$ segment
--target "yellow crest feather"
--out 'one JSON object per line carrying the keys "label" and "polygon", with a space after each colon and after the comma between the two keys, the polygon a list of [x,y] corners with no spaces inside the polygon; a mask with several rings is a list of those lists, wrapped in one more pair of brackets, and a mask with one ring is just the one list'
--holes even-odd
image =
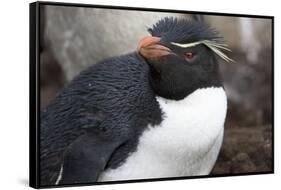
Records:
{"label": "yellow crest feather", "polygon": [[232,51],[228,48],[227,44],[219,43],[214,41],[208,40],[200,40],[202,41],[193,42],[185,44],[183,44],[172,42],[170,43],[172,44],[179,47],[185,48],[192,47],[196,46],[200,44],[204,44],[206,46],[216,54],[224,60],[228,62],[233,62],[235,61],[230,58],[224,53],[221,51],[223,50],[231,52]]}

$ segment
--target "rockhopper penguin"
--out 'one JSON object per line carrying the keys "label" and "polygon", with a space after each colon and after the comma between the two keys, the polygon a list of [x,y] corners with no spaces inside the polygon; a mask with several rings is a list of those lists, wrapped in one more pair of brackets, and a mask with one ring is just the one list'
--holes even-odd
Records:
{"label": "rockhopper penguin", "polygon": [[219,74],[218,57],[228,61],[232,61],[221,50],[230,50],[221,41],[220,35],[204,23],[196,21],[182,20],[174,18],[164,18],[156,23],[149,31],[151,35],[140,40],[136,52],[108,59],[98,63],[83,71],[64,88],[41,114],[40,139],[40,181],[42,186],[46,185],[84,183],[100,181],[110,181],[144,179],[200,175],[208,175],[215,163],[222,143],[227,104],[227,100]]}

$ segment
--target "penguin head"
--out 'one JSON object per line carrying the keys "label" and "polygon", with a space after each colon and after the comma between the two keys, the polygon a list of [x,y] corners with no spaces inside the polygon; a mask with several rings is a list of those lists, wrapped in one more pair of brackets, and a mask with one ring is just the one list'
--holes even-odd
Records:
{"label": "penguin head", "polygon": [[206,23],[197,21],[179,19],[175,18],[165,18],[160,20],[150,28],[148,30],[151,35],[140,40],[137,48],[138,52],[145,60],[150,67],[150,79],[152,87],[156,94],[165,98],[179,100],[184,98],[197,89],[214,86],[221,86],[217,57],[220,57],[227,61],[232,61],[221,50],[230,50],[222,42],[222,38],[217,31],[209,27]]}

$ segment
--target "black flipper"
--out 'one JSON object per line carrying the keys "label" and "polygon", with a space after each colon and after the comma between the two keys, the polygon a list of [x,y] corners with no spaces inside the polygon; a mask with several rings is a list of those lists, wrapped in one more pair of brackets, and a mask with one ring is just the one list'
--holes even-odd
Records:
{"label": "black flipper", "polygon": [[122,143],[111,140],[113,139],[108,139],[103,136],[99,135],[95,132],[88,131],[87,133],[80,137],[69,146],[65,152],[64,157],[63,166],[60,180],[58,180],[58,184],[88,183],[97,181],[100,173],[103,171],[114,150]]}

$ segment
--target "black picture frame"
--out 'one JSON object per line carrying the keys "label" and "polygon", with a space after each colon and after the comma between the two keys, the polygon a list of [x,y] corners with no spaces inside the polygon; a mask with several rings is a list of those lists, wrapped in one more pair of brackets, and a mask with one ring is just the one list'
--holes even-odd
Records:
{"label": "black picture frame", "polygon": [[[110,6],[73,3],[47,2],[46,1],[42,2],[39,1],[29,4],[29,25],[30,63],[30,71],[29,82],[30,86],[29,97],[29,120],[30,124],[29,133],[29,185],[34,188],[50,188],[59,187],[78,186],[93,185],[114,184],[157,181],[190,179],[201,178],[226,177],[249,175],[270,174],[274,174],[274,16],[239,14],[229,13],[207,12],[180,10],[158,9],[152,8],[130,7]],[[39,157],[40,150],[40,99],[40,57],[39,53],[40,49],[40,42],[41,38],[40,33],[40,7],[45,5],[77,7],[111,9],[126,10],[143,11],[164,12],[175,13],[198,14],[221,16],[256,18],[270,19],[272,23],[272,74],[272,112],[272,170],[265,172],[251,172],[235,174],[227,174],[217,175],[177,177],[168,178],[146,179],[122,181],[100,182],[66,185],[56,185],[40,186],[40,155]]]}

